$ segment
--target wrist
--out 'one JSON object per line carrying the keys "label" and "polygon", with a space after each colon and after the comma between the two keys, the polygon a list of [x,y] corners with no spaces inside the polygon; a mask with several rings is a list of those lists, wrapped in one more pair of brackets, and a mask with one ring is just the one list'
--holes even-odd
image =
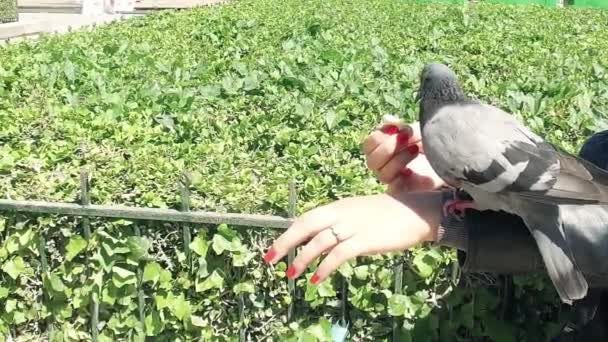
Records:
{"label": "wrist", "polygon": [[[408,222],[409,229],[417,228],[415,232],[420,242],[427,242],[436,241],[438,237],[438,231],[442,218],[442,206],[443,202],[442,197],[442,192],[438,191],[418,192],[411,192],[404,191],[390,195],[403,204],[408,209],[410,215],[413,213],[414,220],[419,222]],[[408,217],[408,213],[404,211],[404,217]]]}

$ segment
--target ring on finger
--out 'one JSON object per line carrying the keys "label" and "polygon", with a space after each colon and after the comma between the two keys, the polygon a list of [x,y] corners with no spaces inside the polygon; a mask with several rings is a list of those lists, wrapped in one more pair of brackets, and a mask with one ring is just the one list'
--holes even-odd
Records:
{"label": "ring on finger", "polygon": [[338,229],[336,229],[336,226],[338,226],[334,224],[329,227],[329,229],[333,235],[336,239],[338,243],[343,241],[347,239],[347,238],[344,233],[343,233]]}

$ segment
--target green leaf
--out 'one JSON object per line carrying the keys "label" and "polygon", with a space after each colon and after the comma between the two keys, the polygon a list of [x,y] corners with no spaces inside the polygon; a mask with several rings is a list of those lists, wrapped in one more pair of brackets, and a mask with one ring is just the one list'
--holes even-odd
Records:
{"label": "green leaf", "polygon": [[66,253],[65,257],[67,261],[72,261],[74,258],[76,256],[87,247],[87,242],[84,238],[79,235],[76,235],[71,237],[67,245],[66,246]]}
{"label": "green leaf", "polygon": [[136,277],[135,273],[126,269],[116,266],[112,267],[112,279],[113,283],[117,288],[121,288],[126,285],[132,285],[136,284]]}
{"label": "green leaf", "polygon": [[203,292],[212,289],[216,288],[219,289],[223,288],[224,282],[224,278],[219,274],[217,270],[216,270],[212,272],[212,273],[209,277],[199,284],[198,280],[195,286],[196,290],[196,292]]}
{"label": "green leaf", "polygon": [[393,294],[388,301],[388,313],[393,316],[400,316],[411,317],[412,311],[412,303],[409,297],[405,295],[399,294]]}
{"label": "green leaf", "polygon": [[215,252],[217,255],[221,255],[224,251],[228,250],[229,252],[232,248],[232,243],[229,241],[223,236],[219,234],[215,234],[213,238],[212,247]]}
{"label": "green leaf", "polygon": [[203,327],[207,326],[207,325],[201,316],[193,315],[189,318],[191,318],[191,324],[194,326],[199,327]]}
{"label": "green leaf", "polygon": [[23,273],[24,273],[26,269],[25,264],[23,260],[20,256],[16,256],[16,257],[5,262],[2,267],[2,270],[9,275],[12,279],[16,279]]}
{"label": "green leaf", "polygon": [[0,299],[2,299],[8,297],[9,293],[9,289],[5,287],[0,286]]}
{"label": "green leaf", "polygon": [[160,274],[162,269],[161,265],[156,262],[149,262],[145,265],[142,280],[142,282],[151,282],[155,284],[160,278]]}
{"label": "green leaf", "polygon": [[192,241],[189,246],[191,250],[195,252],[198,256],[205,257],[207,253],[209,245],[209,241],[205,240],[204,237],[198,236],[196,236]]}
{"label": "green leaf", "polygon": [[53,291],[58,293],[62,293],[65,291],[66,287],[65,285],[59,276],[53,273],[49,273],[46,278],[48,282],[46,286],[52,290]]}
{"label": "green leaf", "polygon": [[150,248],[151,243],[146,237],[132,236],[127,239],[127,245],[129,249],[134,260],[139,261],[148,258],[148,251]]}
{"label": "green leaf", "polygon": [[75,70],[74,66],[72,62],[68,60],[66,60],[64,64],[64,73],[67,79],[72,82],[74,81],[76,77],[75,74]]}
{"label": "green leaf", "polygon": [[255,293],[255,291],[254,284],[250,281],[244,281],[246,282],[241,282],[235,285],[233,288],[235,294],[244,293]]}
{"label": "green leaf", "polygon": [[354,273],[357,278],[361,280],[367,280],[369,276],[369,266],[367,265],[363,265],[354,268]]}
{"label": "green leaf", "polygon": [[189,316],[191,312],[191,308],[190,304],[185,298],[183,294],[181,294],[177,297],[174,297],[170,309],[179,320],[183,320],[186,316]]}
{"label": "green leaf", "polygon": [[165,325],[162,319],[156,311],[152,309],[152,312],[145,317],[145,321],[144,323],[146,336],[156,336],[161,333],[164,329]]}
{"label": "green leaf", "polygon": [[318,285],[317,286],[318,294],[322,297],[332,297],[336,296],[336,293],[331,283],[332,282],[328,280],[324,281]]}
{"label": "green leaf", "polygon": [[436,264],[436,260],[432,256],[427,253],[422,253],[415,256],[413,260],[413,263],[419,273],[423,278],[427,278],[431,276],[434,272]]}

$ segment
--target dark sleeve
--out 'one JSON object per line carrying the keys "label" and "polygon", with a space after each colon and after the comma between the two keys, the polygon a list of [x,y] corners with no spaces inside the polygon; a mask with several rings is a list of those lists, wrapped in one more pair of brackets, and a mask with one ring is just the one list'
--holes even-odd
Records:
{"label": "dark sleeve", "polygon": [[[459,261],[463,270],[469,272],[487,272],[505,274],[516,274],[543,271],[544,267],[541,256],[534,240],[524,223],[518,216],[502,212],[466,210],[465,218],[461,221],[451,216],[445,217],[438,231],[437,243],[441,245],[456,248]],[[449,192],[444,192],[444,200],[452,196]]]}

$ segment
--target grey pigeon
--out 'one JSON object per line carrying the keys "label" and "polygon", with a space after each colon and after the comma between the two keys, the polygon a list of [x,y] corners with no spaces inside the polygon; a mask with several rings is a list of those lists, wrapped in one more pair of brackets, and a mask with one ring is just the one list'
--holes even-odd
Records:
{"label": "grey pigeon", "polygon": [[417,98],[420,102],[420,127],[425,154],[436,173],[448,184],[464,191],[474,200],[449,202],[446,209],[451,212],[472,208],[479,210],[500,210],[520,216],[535,239],[549,275],[562,301],[569,304],[584,297],[588,289],[587,281],[577,266],[564,227],[576,226],[579,215],[572,215],[565,211],[580,210],[581,205],[596,205],[597,209],[608,203],[608,173],[589,162],[557,148],[529,130],[513,116],[500,109],[465,96],[455,73],[444,64],[426,64],[421,73],[421,84]]}

